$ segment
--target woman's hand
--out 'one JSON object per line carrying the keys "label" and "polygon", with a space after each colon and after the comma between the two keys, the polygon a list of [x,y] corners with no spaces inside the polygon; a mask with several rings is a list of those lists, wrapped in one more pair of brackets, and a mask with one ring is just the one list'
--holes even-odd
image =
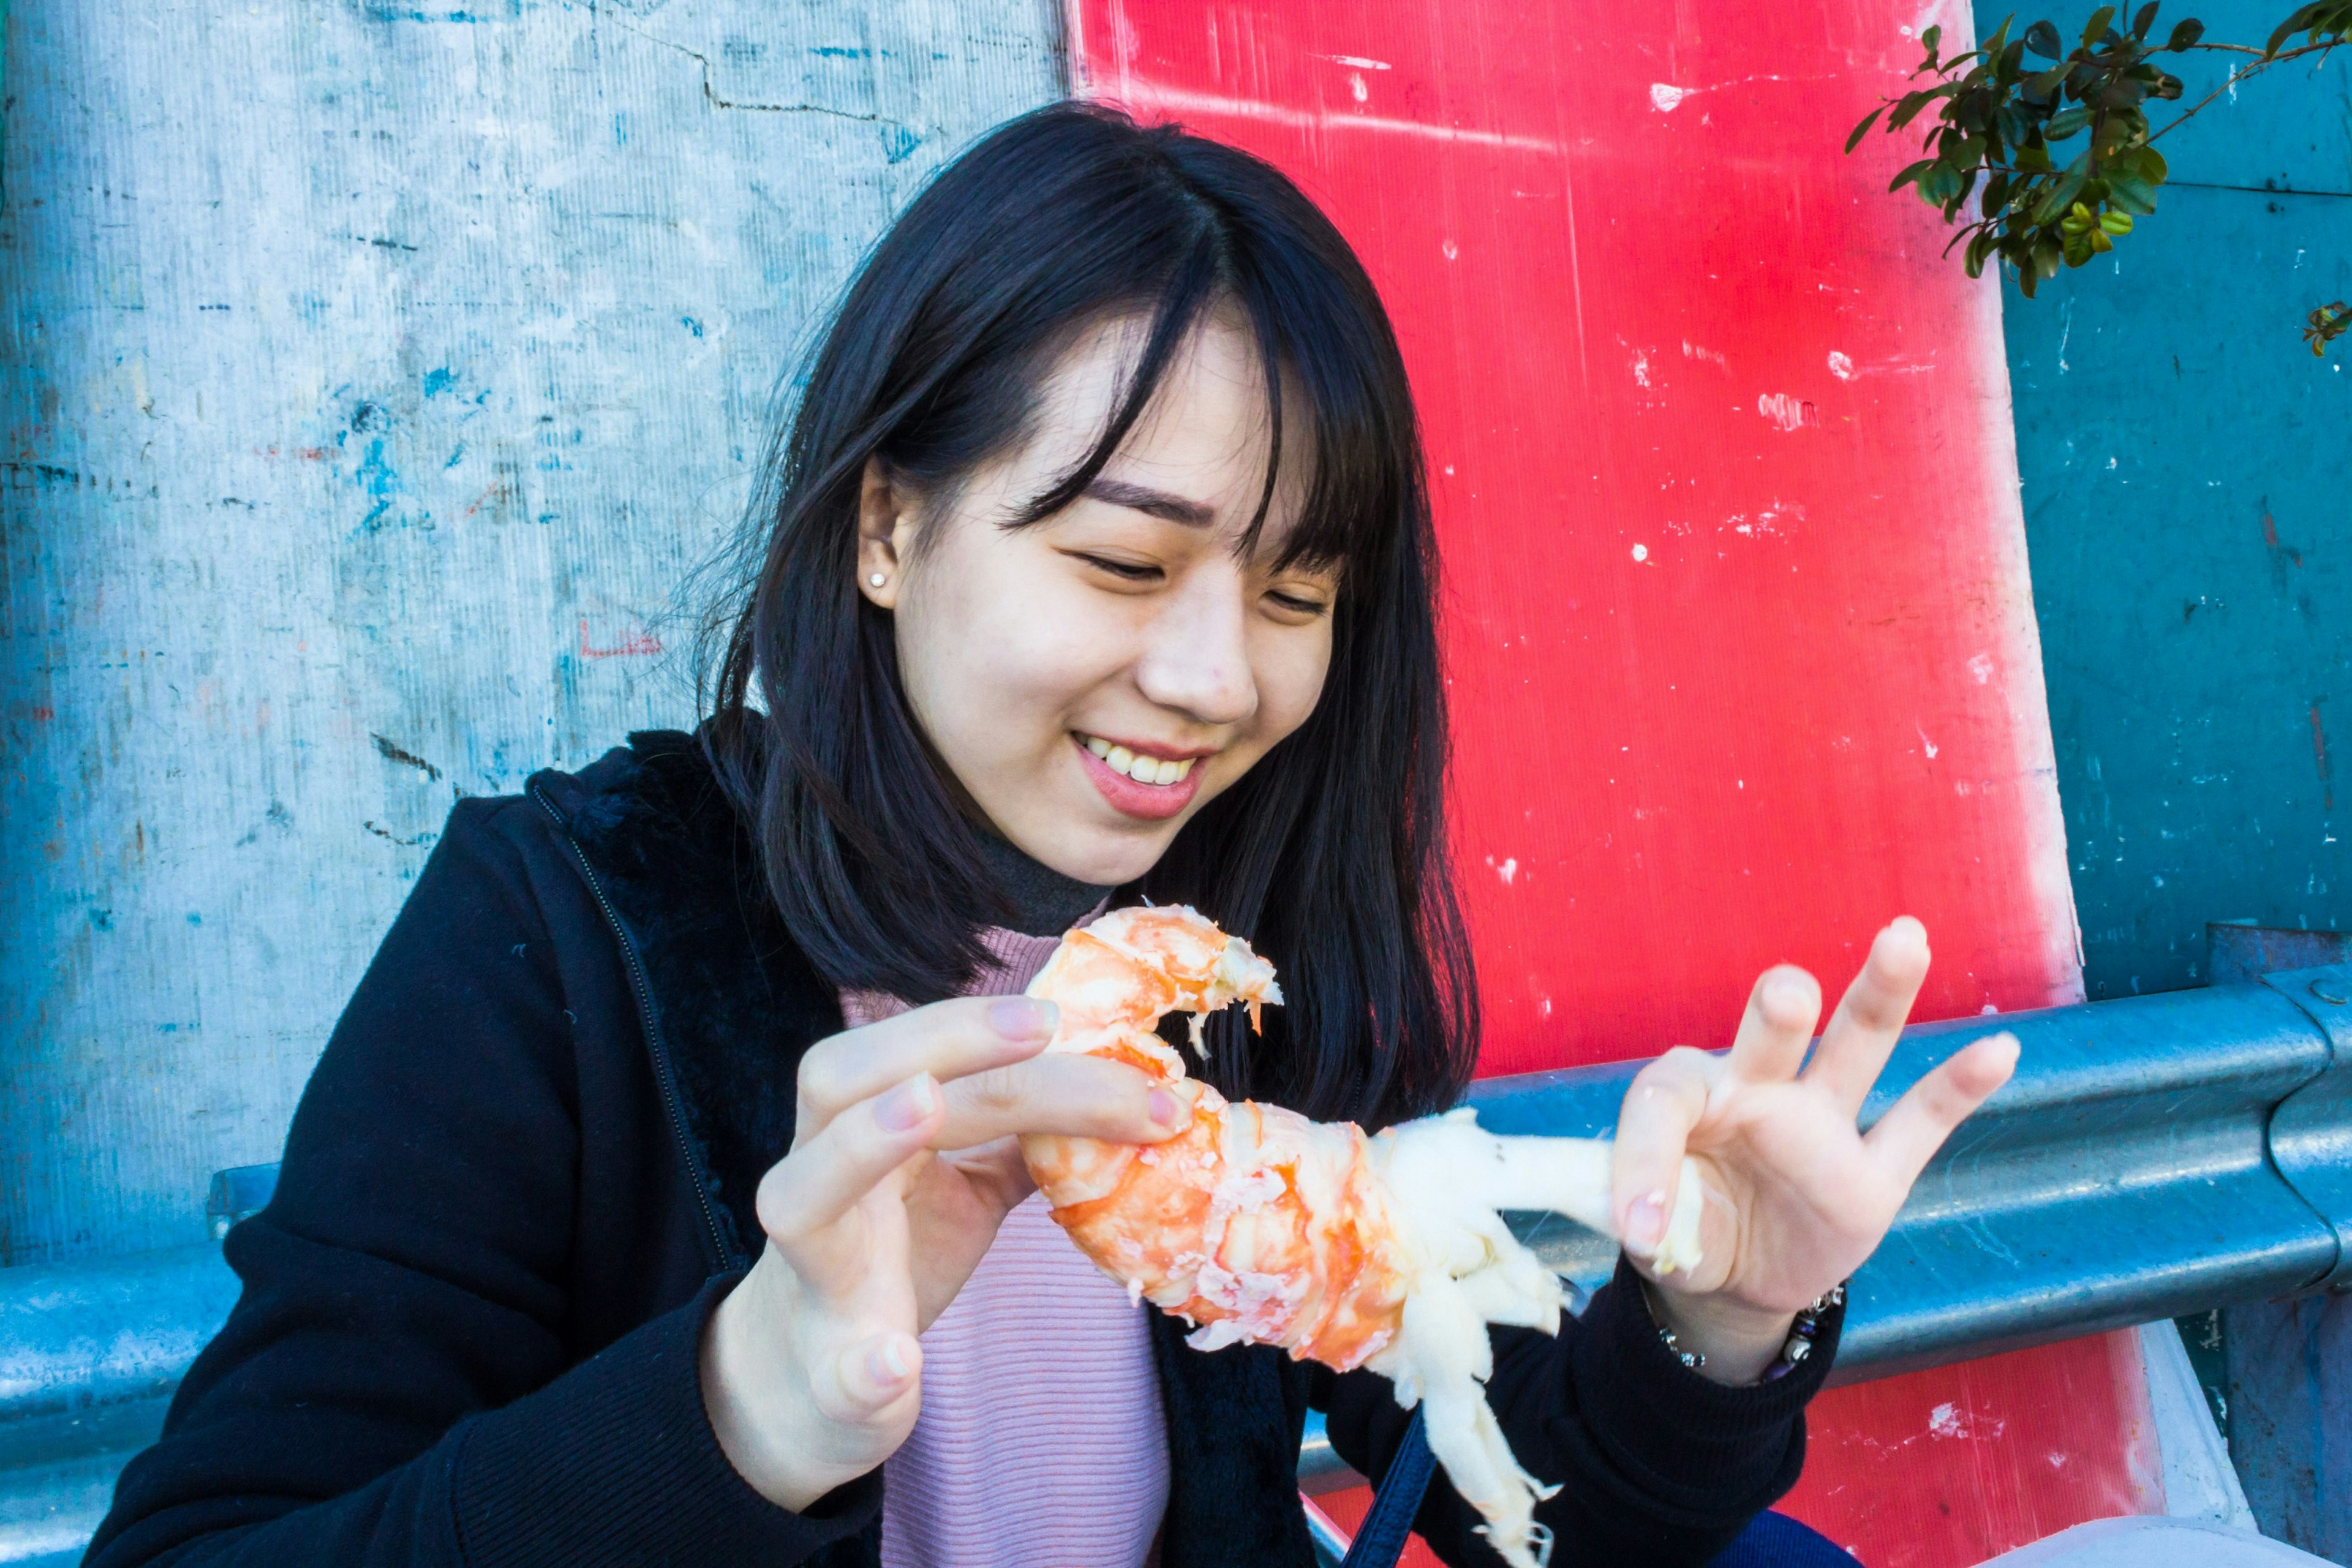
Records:
{"label": "woman's hand", "polygon": [[[1654,1283],[1653,1299],[1685,1348],[1706,1355],[1702,1373],[1727,1384],[1754,1381],[1778,1355],[1794,1312],[1852,1274],[1879,1244],[1925,1165],[1951,1132],[2011,1075],[2020,1047],[2007,1033],[1976,1040],[1920,1079],[1864,1137],[1855,1118],[1895,1046],[1929,964],[1925,929],[1917,921],[1903,916],[1877,934],[1863,970],[1846,992],[1808,1065],[1804,1058],[1822,1001],[1818,981],[1796,966],[1777,966],[1759,978],[1727,1057],[1679,1047],[1646,1067],[1628,1088],[1613,1155],[1613,1205],[1628,1253]],[[1697,1163],[1706,1189],[1699,1267],[1660,1277],[1645,1266],[1660,1241],[1679,1163],[1686,1152]]]}
{"label": "woman's hand", "polygon": [[1037,1131],[1155,1143],[1174,1131],[1181,1108],[1133,1068],[1076,1054],[1040,1055],[1056,1026],[1053,1004],[1006,996],[947,1001],[818,1042],[802,1059],[793,1148],[762,1180],[756,1203],[767,1242],[759,1262],[715,1311],[700,1352],[704,1402],[723,1450],[743,1478],[771,1501],[795,1511],[876,1467],[905,1440],[920,1405],[921,1332],[955,1295],[987,1250],[1004,1215],[1032,1191],[1015,1135]]}

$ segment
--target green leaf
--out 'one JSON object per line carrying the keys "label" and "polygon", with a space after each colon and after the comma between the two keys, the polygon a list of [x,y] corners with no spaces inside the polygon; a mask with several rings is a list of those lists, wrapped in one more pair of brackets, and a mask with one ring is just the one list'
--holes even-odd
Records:
{"label": "green leaf", "polygon": [[2053,164],[2046,148],[2040,145],[2021,147],[2013,160],[2021,172],[2032,174],[2046,174],[2052,171]]}
{"label": "green leaf", "polygon": [[1937,54],[1941,38],[1941,28],[1938,25],[1929,26],[1921,33],[1919,40],[1926,52],[1926,60],[1922,68],[1926,70],[1937,69]]}
{"label": "green leaf", "polygon": [[1888,131],[1899,130],[1906,125],[1923,110],[1937,100],[1949,96],[1958,90],[1958,84],[1953,83],[1932,89],[1916,90],[1905,96],[1896,105],[1887,122]]}
{"label": "green leaf", "polygon": [[1852,153],[1867,132],[1885,111],[1886,106],[1883,104],[1872,111],[1855,127],[1844,144],[1844,152],[1848,154]]}
{"label": "green leaf", "polygon": [[2158,9],[2156,0],[2150,0],[2134,16],[2131,31],[2132,38],[2144,40],[2153,24]]}
{"label": "green leaf", "polygon": [[2174,52],[2183,52],[2195,44],[2202,36],[2205,30],[2204,24],[2191,17],[2177,24],[2172,30],[2166,47]]}
{"label": "green leaf", "polygon": [[2110,171],[2107,177],[2108,192],[2107,200],[2114,206],[2126,213],[2145,216],[2155,213],[2157,198],[2154,187],[2136,175]]}
{"label": "green leaf", "polygon": [[2103,5],[2093,12],[2081,37],[2081,46],[2086,48],[2094,47],[2105,36],[2116,15],[2116,9],[2114,5]]}
{"label": "green leaf", "polygon": [[2052,187],[2033,210],[2031,220],[2037,226],[2045,226],[2052,223],[2073,204],[2080,194],[2086,179],[2085,164],[2079,159]]}
{"label": "green leaf", "polygon": [[1904,185],[1917,180],[1929,171],[1938,166],[1938,160],[1931,158],[1918,161],[1906,167],[1890,183],[1888,189],[1890,193],[1899,189]]}
{"label": "green leaf", "polygon": [[2062,87],[2072,68],[2068,62],[2063,61],[2057,65],[2028,79],[2023,86],[2024,94],[2030,99],[2043,103],[2054,101],[2054,96]]}
{"label": "green leaf", "polygon": [[2038,21],[2029,27],[2022,40],[2028,49],[2043,58],[2054,60],[2060,58],[2063,47],[2057,29],[2047,19]]}
{"label": "green leaf", "polygon": [[2151,186],[2163,184],[2168,174],[2168,166],[2160,153],[2151,145],[2143,144],[2123,160],[2119,160],[2117,166],[2138,175],[2140,179]]}
{"label": "green leaf", "polygon": [[2308,30],[2313,21],[2324,8],[2323,4],[2316,3],[2301,5],[2286,18],[2270,37],[2264,50],[2265,58],[2274,57],[2285,41],[2296,33]]}
{"label": "green leaf", "polygon": [[2043,134],[2047,140],[2055,142],[2067,140],[2089,124],[2095,111],[2087,106],[2075,106],[2053,116],[2043,126]]}

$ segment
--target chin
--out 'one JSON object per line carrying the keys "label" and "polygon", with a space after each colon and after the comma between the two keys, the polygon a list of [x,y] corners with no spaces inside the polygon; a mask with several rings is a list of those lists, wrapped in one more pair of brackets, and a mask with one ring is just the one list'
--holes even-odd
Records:
{"label": "chin", "polygon": [[1147,846],[1120,841],[1086,846],[1070,855],[1051,859],[1036,857],[1046,865],[1066,876],[1096,886],[1115,887],[1138,881],[1159,862],[1173,835],[1155,835]]}
{"label": "chin", "polygon": [[1096,886],[1114,887],[1134,882],[1150,871],[1162,857],[1184,817],[1171,823],[1151,824],[1148,832],[1088,825],[1071,831],[1068,826],[1035,843],[1015,840],[1027,855],[1062,875]]}

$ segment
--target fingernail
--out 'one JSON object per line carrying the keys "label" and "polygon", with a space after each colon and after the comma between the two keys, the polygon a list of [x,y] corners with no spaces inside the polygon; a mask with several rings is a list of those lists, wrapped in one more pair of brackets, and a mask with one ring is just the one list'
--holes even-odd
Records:
{"label": "fingernail", "polygon": [[912,1369],[898,1336],[892,1335],[868,1352],[868,1373],[877,1385],[889,1386],[903,1383],[911,1375]]}
{"label": "fingernail", "polygon": [[1177,1124],[1181,1110],[1181,1103],[1173,1094],[1163,1089],[1153,1089],[1148,1096],[1148,1107],[1150,1119],[1155,1124],[1165,1127],[1171,1127]]}
{"label": "fingernail", "polygon": [[939,1091],[935,1082],[927,1071],[916,1075],[889,1091],[876,1104],[876,1121],[887,1131],[907,1131],[919,1125],[933,1113],[939,1103]]}
{"label": "fingernail", "polygon": [[1006,997],[992,1003],[989,1010],[990,1026],[1001,1036],[1009,1040],[1023,1041],[1051,1037],[1058,1023],[1058,1007],[1051,1002],[1027,997]]}
{"label": "fingernail", "polygon": [[1665,1224],[1665,1193],[1659,1189],[1639,1197],[1628,1209],[1622,1239],[1628,1250],[1645,1258],[1654,1254],[1663,1239]]}

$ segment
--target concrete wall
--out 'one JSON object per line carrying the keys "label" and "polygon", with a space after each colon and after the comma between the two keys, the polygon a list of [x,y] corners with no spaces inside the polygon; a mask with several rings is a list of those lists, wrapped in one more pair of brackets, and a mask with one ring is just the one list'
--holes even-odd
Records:
{"label": "concrete wall", "polygon": [[[2009,283],[2004,312],[2032,575],[2090,998],[2200,984],[2207,921],[2251,918],[2264,925],[2352,928],[2352,342],[2315,360],[2297,337],[2308,310],[2352,295],[2352,57],[2316,69],[2291,63],[2243,86],[2162,142],[2174,175],[2152,216],[2110,256],[2053,281],[2029,302]],[[2195,15],[2217,40],[2260,43],[2293,6],[2285,0],[2168,5],[2164,23]],[[2194,101],[2222,77],[2218,60],[2171,57]],[[1996,26],[2007,6],[1983,5],[1979,24]],[[2088,5],[2048,9],[2063,26]]]}
{"label": "concrete wall", "polygon": [[0,205],[0,1266],[201,1239],[206,1173],[275,1157],[294,1100],[341,1004],[458,796],[514,790],[537,767],[583,763],[636,726],[690,720],[679,588],[735,523],[779,376],[865,247],[933,168],[982,129],[1065,90],[1053,0],[245,0],[233,4],[16,0],[5,16],[5,195]]}

